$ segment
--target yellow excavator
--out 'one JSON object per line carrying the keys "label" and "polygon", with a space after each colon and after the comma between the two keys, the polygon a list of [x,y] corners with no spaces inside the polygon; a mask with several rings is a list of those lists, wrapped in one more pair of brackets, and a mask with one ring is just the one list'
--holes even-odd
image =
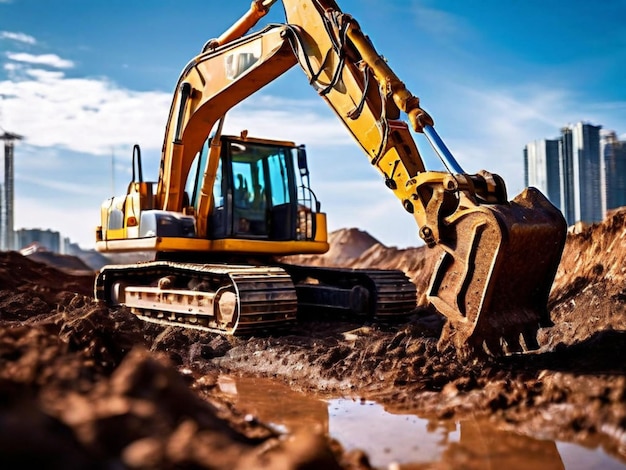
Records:
{"label": "yellow excavator", "polygon": [[[416,306],[416,288],[401,271],[341,269],[299,266],[279,261],[283,255],[324,253],[328,250],[326,218],[310,186],[306,149],[291,142],[252,138],[244,131],[238,136],[221,135],[226,112],[299,63],[310,83],[334,111],[407,212],[416,219],[421,239],[430,247],[440,246],[443,254],[432,277],[427,294],[430,303],[447,318],[440,345],[452,345],[463,354],[482,353],[499,354],[537,348],[537,329],[551,324],[546,304],[563,248],[567,226],[561,213],[536,189],[528,188],[510,202],[501,177],[485,171],[466,175],[435,131],[433,120],[381,56],[353,18],[342,12],[334,0],[282,0],[286,21],[249,32],[278,0],[254,0],[248,12],[219,37],[209,41],[184,69],[177,84],[165,132],[158,182],[143,181],[140,148],[133,148],[133,176],[125,195],[106,200],[101,207],[101,223],[96,232],[96,247],[100,252],[149,251],[155,254],[152,262],[105,266],[96,278],[95,297],[112,305],[126,305],[134,313],[147,321],[230,334],[244,334],[283,327],[295,322],[297,311],[332,310],[377,318],[409,314]],[[411,132],[423,133],[445,164],[446,171],[427,171]]]}

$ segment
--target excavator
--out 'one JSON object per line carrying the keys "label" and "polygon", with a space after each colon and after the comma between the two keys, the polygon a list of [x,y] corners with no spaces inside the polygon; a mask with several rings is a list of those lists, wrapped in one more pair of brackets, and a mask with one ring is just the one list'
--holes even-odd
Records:
{"label": "excavator", "polygon": [[[286,22],[252,30],[278,0],[253,0],[249,10],[219,37],[208,41],[182,72],[175,91],[165,131],[158,180],[151,183],[143,179],[140,147],[133,147],[132,178],[125,195],[108,199],[101,205],[101,224],[96,230],[96,250],[103,252],[152,252],[152,261],[103,267],[95,281],[95,297],[111,306],[124,305],[145,321],[234,335],[270,331],[293,325],[299,312],[335,311],[368,318],[389,318],[415,311],[417,290],[404,273],[392,270],[361,270],[303,266],[282,261],[287,254],[321,254],[329,250],[326,216],[311,188],[305,147],[291,142],[251,137],[245,129],[239,136],[221,134],[227,112],[298,64],[323,101],[330,106],[407,213],[415,218],[420,236],[428,247],[439,247],[442,253],[426,293],[430,304],[447,319],[440,341],[441,348],[452,346],[463,356],[516,353],[539,348],[536,337],[538,328],[552,325],[546,303],[564,245],[567,226],[561,213],[536,188],[528,188],[509,202],[504,179],[486,171],[467,175],[434,129],[434,121],[378,52],[353,17],[341,11],[335,0],[282,0]],[[445,166],[445,171],[427,170],[412,133],[423,133]]]}

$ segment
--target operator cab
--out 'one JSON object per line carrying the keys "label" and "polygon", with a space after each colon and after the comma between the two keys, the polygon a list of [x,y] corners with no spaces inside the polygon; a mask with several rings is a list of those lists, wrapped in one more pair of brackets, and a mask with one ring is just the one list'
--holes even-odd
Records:
{"label": "operator cab", "polygon": [[[175,212],[155,207],[157,183],[144,181],[141,169],[141,157],[138,145],[133,149],[133,176],[125,195],[107,199],[101,206],[101,225],[96,228],[96,249],[101,252],[142,251],[177,254],[184,252],[260,253],[276,255],[322,253],[328,250],[325,214],[320,212],[320,205],[309,185],[309,174],[304,147],[288,142],[242,137],[221,136],[215,178],[204,183],[212,143],[209,137],[189,168],[181,209]],[[202,217],[206,221],[203,235],[199,233],[197,220]],[[200,195],[203,187],[211,193],[210,203]]]}
{"label": "operator cab", "polygon": [[[207,223],[207,238],[216,240],[228,238],[269,240],[276,241],[299,240],[312,240],[315,236],[315,213],[320,211],[320,205],[309,186],[309,175],[304,146],[299,147],[292,143],[244,137],[220,136],[221,152],[212,194],[213,201]],[[193,165],[187,183],[186,191],[190,196],[189,204],[197,211],[200,198],[200,191],[212,140],[208,138]]]}

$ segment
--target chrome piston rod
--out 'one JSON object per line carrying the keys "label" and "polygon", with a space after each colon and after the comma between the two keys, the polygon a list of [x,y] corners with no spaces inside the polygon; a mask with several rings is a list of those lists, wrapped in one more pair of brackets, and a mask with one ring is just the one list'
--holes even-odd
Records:
{"label": "chrome piston rod", "polygon": [[448,170],[455,174],[463,174],[465,173],[441,138],[435,130],[433,126],[427,125],[423,127],[423,132],[430,144],[440,157],[446,166]]}

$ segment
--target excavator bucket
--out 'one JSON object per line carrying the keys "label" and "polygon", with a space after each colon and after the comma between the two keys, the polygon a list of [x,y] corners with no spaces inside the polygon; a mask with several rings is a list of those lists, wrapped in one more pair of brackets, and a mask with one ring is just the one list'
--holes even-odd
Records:
{"label": "excavator bucket", "polygon": [[560,260],[566,236],[567,226],[563,215],[535,188],[527,188],[509,204],[477,205],[455,213],[444,221],[445,240],[441,245],[445,251],[432,278],[428,293],[430,302],[448,318],[439,344],[441,349],[451,343],[461,356],[488,354],[495,355],[538,349],[536,335],[539,328],[552,325],[547,308],[547,300]]}

